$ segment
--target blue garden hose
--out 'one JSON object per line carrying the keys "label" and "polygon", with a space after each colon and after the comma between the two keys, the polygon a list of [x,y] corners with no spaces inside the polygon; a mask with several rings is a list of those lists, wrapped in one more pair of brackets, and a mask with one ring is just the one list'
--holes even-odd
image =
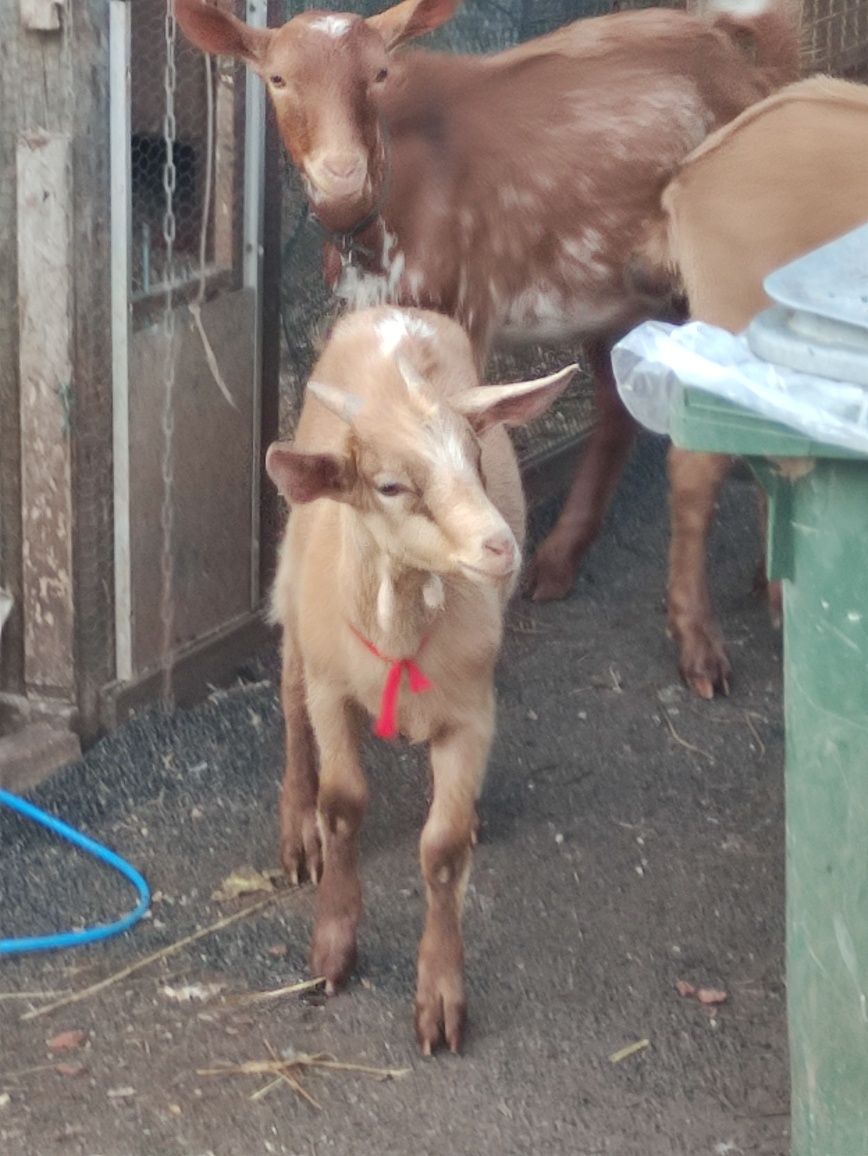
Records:
{"label": "blue garden hose", "polygon": [[42,936],[0,939],[0,956],[53,950],[84,945],[113,937],[134,925],[147,911],[150,901],[150,891],[147,883],[139,872],[114,852],[27,801],[0,788],[0,803],[16,813],[41,825],[120,873],[134,886],[138,894],[138,902],[133,910],[118,920],[84,929]]}

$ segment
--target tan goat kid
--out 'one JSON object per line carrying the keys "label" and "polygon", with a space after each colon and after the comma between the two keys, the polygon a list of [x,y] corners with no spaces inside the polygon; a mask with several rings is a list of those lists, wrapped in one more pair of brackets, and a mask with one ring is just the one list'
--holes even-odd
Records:
{"label": "tan goat kid", "polygon": [[378,717],[377,732],[386,737],[398,731],[413,741],[430,743],[433,798],[420,842],[428,908],[418,963],[415,1030],[426,1055],[443,1040],[454,1051],[460,1046],[465,1013],[461,911],[470,865],[475,811],[494,729],[494,665],[501,645],[503,609],[517,579],[524,531],[524,502],[515,455],[504,427],[536,418],[564,390],[576,366],[535,382],[480,387],[470,342],[458,324],[432,312],[379,308],[350,315],[339,323],[315,368],[293,444],[272,444],[267,455],[267,471],[291,506],[274,595],[275,614],[283,628],[283,703],[286,725],[286,768],[281,800],[281,859],[293,882],[305,873],[319,881],[310,968],[333,988],[346,980],[355,963],[361,889],[358,868],[358,837],[369,793],[359,758],[359,721],[365,712]]}

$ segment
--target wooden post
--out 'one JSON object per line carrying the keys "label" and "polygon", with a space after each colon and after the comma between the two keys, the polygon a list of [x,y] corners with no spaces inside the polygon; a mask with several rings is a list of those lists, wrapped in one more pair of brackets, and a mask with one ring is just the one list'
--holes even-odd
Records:
{"label": "wooden post", "polygon": [[25,655],[25,682],[47,694],[69,694],[75,690],[71,473],[71,434],[73,415],[71,336],[73,310],[70,277],[70,187],[71,141],[67,134],[36,132],[20,136],[17,151],[17,185],[21,466]]}

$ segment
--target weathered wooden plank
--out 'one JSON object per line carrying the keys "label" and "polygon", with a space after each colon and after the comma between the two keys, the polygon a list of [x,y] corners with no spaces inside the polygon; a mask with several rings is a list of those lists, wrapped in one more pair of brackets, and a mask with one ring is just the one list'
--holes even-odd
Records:
{"label": "weathered wooden plank", "polygon": [[70,138],[66,134],[35,132],[20,137],[17,152],[18,193],[17,200],[18,240],[19,346],[24,627],[25,631],[25,677],[28,685],[46,691],[71,691],[75,686],[71,468],[71,410],[72,388],[71,337],[73,307],[70,277]]}
{"label": "weathered wooden plank", "polygon": [[235,84],[236,68],[227,68],[218,61],[215,106],[216,141],[214,159],[214,263],[221,269],[232,268],[235,251],[236,214],[235,209],[235,178],[239,154],[243,151],[236,148],[236,105],[237,101]]}
{"label": "weathered wooden plank", "polygon": [[15,601],[15,607],[4,631],[0,662],[0,692],[20,692],[23,686],[23,644],[21,614],[21,545],[18,392],[17,242],[16,215],[16,155],[18,120],[18,92],[21,81],[18,44],[21,33],[17,8],[0,5],[0,39],[3,63],[0,69],[0,230],[0,583]]}
{"label": "weathered wooden plank", "polygon": [[100,689],[114,675],[112,392],[110,241],[109,6],[106,0],[75,0],[70,33],[67,99],[73,105],[73,286],[76,306],[73,339],[73,361],[75,369],[74,463],[77,696],[82,737],[86,739],[96,734]]}
{"label": "weathered wooden plank", "polygon": [[65,6],[66,0],[20,0],[21,21],[24,28],[35,31],[58,31],[61,27],[61,13]]}

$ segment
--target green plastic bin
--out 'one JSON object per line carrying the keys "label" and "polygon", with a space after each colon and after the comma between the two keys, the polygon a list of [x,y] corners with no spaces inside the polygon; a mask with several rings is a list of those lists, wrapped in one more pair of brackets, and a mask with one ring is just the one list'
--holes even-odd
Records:
{"label": "green plastic bin", "polygon": [[769,495],[768,563],[771,577],[784,580],[784,689],[786,726],[787,990],[792,1096],[792,1156],[868,1156],[868,458],[823,445],[700,391],[688,389],[673,403],[672,440],[684,448],[746,456]]}
{"label": "green plastic bin", "polygon": [[[784,580],[784,696],[786,731],[786,964],[791,1073],[792,1156],[868,1156],[868,225],[772,273],[764,286],[776,304],[755,318],[745,333],[750,351],[719,331],[642,325],[614,349],[615,368],[624,401],[639,420],[667,432],[681,448],[745,457],[769,495],[768,562],[770,577]],[[761,414],[787,415],[792,428]],[[807,436],[815,428],[834,445]]]}

